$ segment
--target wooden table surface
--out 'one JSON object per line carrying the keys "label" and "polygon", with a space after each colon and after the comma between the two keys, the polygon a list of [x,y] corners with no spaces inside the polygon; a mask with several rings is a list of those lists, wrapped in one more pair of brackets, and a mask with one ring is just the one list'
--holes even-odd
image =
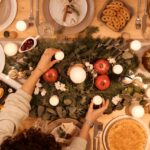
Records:
{"label": "wooden table surface", "polygon": [[[98,12],[99,12],[106,2],[106,0],[95,0],[95,7],[96,5],[95,12],[95,17],[92,23],[90,24],[93,26],[98,26],[100,30],[97,34],[97,36],[104,37],[117,37],[121,35],[121,33],[118,33],[114,32],[98,21],[97,16]],[[130,21],[122,32],[125,32],[129,33],[131,38],[136,39],[142,39],[144,38],[140,30],[136,30],[135,27],[136,9],[137,4],[137,0],[124,0],[125,3],[134,8],[134,12],[131,21]],[[18,4],[18,11],[15,19],[13,22],[6,30],[11,31],[16,31],[15,25],[18,20],[23,20],[28,19],[29,15],[29,8],[30,0],[17,0]],[[114,112],[110,115],[105,115],[99,118],[99,121],[103,122],[105,126],[111,119],[112,119],[120,115],[124,115],[125,113],[125,111],[123,110],[121,111],[116,111]],[[18,32],[18,39],[23,38],[25,38],[29,36],[35,36],[37,35],[37,31],[35,26],[29,28],[24,32]],[[45,21],[42,10],[42,4],[44,0],[40,0],[40,23],[45,22]],[[148,114],[147,114],[141,119],[144,120],[148,125],[150,121],[150,115]],[[141,18],[143,14],[144,4],[143,0],[142,0],[142,7],[140,13]],[[150,33],[150,27],[148,27],[146,37],[149,37]],[[36,0],[34,0],[34,15],[35,13],[35,8]],[[3,32],[0,32],[0,38],[3,38]],[[93,131],[91,129],[90,133],[92,139],[92,137]],[[101,150],[103,150],[103,146],[102,145]],[[92,150],[92,148],[90,149]]]}
{"label": "wooden table surface", "polygon": [[[118,33],[114,32],[108,28],[102,23],[98,21],[97,17],[99,12],[103,7],[107,0],[94,0],[95,2],[95,16],[92,23],[90,24],[93,26],[98,26],[100,30],[98,34],[97,35],[101,37],[117,37],[121,35],[121,33]],[[135,27],[135,22],[137,7],[137,0],[124,0],[125,3],[133,8],[133,17],[122,32],[125,32],[130,33],[130,37],[134,39],[143,39],[143,36],[141,33],[141,30],[136,30]],[[17,0],[18,4],[18,11],[15,19],[13,22],[6,30],[12,31],[16,31],[15,25],[18,20],[24,20],[28,19],[30,10],[30,0],[22,1],[24,0]],[[22,32],[18,32],[18,38],[25,38],[32,35],[32,36],[36,36],[37,35],[37,31],[35,26],[27,29],[26,31]],[[43,13],[43,4],[44,0],[39,0],[40,2],[40,23],[45,22],[45,19]],[[142,0],[142,4],[140,13],[140,17],[144,16],[143,15],[144,9],[144,0]],[[150,37],[150,27],[147,28],[147,33],[144,37]],[[34,14],[35,16],[36,7],[35,9],[36,4],[36,0],[34,0]],[[3,38],[3,32],[0,32],[0,38]],[[149,22],[148,25],[149,27]]]}

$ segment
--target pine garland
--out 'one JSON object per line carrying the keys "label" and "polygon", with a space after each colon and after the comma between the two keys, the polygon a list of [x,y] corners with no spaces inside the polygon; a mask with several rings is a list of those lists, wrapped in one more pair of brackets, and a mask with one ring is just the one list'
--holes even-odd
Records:
{"label": "pine garland", "polygon": [[[90,102],[93,97],[98,94],[105,98],[110,100],[110,105],[106,112],[106,113],[110,113],[116,109],[121,109],[131,101],[127,96],[133,96],[135,92],[131,93],[125,91],[132,87],[133,91],[135,87],[132,85],[125,86],[124,84],[121,84],[121,81],[124,77],[129,75],[131,70],[135,72],[138,66],[138,59],[136,55],[132,53],[129,49],[129,43],[121,38],[116,39],[108,38],[101,39],[99,38],[93,38],[92,34],[96,32],[98,28],[89,28],[83,32],[79,34],[78,38],[77,38],[72,41],[67,41],[59,42],[55,40],[39,40],[37,46],[31,51],[24,54],[19,54],[10,60],[6,60],[7,64],[5,70],[6,74],[13,65],[19,71],[25,70],[28,77],[31,72],[29,68],[31,67],[35,68],[41,56],[45,49],[50,47],[55,48],[62,49],[65,54],[65,59],[60,63],[55,66],[59,73],[59,81],[65,84],[68,89],[68,91],[63,92],[55,89],[54,84],[47,84],[41,77],[40,83],[42,83],[44,89],[46,89],[47,93],[45,96],[38,95],[34,95],[31,103],[32,107],[30,114],[32,116],[36,116],[41,117],[44,119],[54,120],[58,118],[63,118],[68,117],[80,120],[80,119],[84,117],[88,108]],[[81,84],[77,85],[72,83],[67,75],[67,71],[70,65],[74,64],[79,63],[85,64],[85,62],[89,62],[93,64],[97,59],[104,58],[108,59],[110,57],[115,58],[116,61],[123,66],[124,70],[120,76],[117,76],[110,70],[108,74],[111,80],[111,86],[107,90],[103,91],[99,91],[94,85],[93,79],[90,73],[87,72],[87,78],[85,82]],[[60,100],[60,104],[56,107],[52,107],[49,103],[49,98],[55,94],[59,96]],[[111,101],[114,96],[119,94],[123,96],[123,101],[115,105]],[[132,57],[128,59],[125,59],[121,56],[127,51],[131,53]],[[24,60],[19,62],[22,58]],[[139,92],[142,93],[142,91]]]}

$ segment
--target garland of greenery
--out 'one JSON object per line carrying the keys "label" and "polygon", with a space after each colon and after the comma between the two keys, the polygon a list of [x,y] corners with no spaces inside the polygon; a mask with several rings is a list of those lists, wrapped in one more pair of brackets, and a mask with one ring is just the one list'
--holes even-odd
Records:
{"label": "garland of greenery", "polygon": [[[55,88],[54,84],[47,84],[41,77],[40,83],[42,83],[44,89],[46,89],[47,93],[45,96],[38,95],[34,95],[31,104],[32,108],[30,114],[32,116],[41,117],[47,120],[54,120],[58,118],[64,118],[68,117],[80,120],[80,119],[84,117],[87,111],[90,102],[93,97],[98,94],[105,98],[110,100],[109,107],[105,113],[110,113],[114,110],[121,109],[125,106],[131,103],[132,98],[136,93],[143,94],[144,91],[138,87],[135,87],[133,84],[125,85],[121,82],[125,76],[129,76],[131,71],[135,72],[138,66],[138,59],[134,53],[129,49],[129,43],[122,38],[115,39],[109,38],[102,38],[104,39],[97,38],[93,38],[92,35],[98,28],[88,28],[87,30],[79,34],[78,38],[77,38],[72,41],[67,41],[59,42],[55,40],[39,40],[37,46],[31,51],[24,54],[19,54],[11,59],[7,59],[7,64],[5,70],[7,74],[13,65],[18,71],[26,71],[27,76],[29,76],[31,72],[29,68],[31,67],[35,68],[42,54],[45,49],[51,47],[61,49],[65,52],[65,59],[60,63],[54,66],[59,72],[59,81],[65,84],[68,90],[64,92],[60,91]],[[79,63],[85,64],[85,62],[95,63],[97,59],[104,58],[106,59],[110,57],[115,58],[116,61],[123,66],[124,69],[122,74],[118,76],[113,73],[111,68],[108,74],[110,78],[111,82],[111,86],[107,90],[103,91],[99,91],[94,85],[93,79],[90,73],[87,72],[87,78],[85,82],[81,84],[77,85],[73,84],[67,75],[67,71],[70,65],[77,64],[75,63],[81,64]],[[57,95],[60,99],[60,104],[56,107],[52,107],[49,103],[49,98],[53,95]],[[122,96],[123,100],[116,105],[111,102],[112,98],[118,94]],[[133,56],[129,58],[123,58],[123,54],[127,51]],[[142,97],[139,101],[143,102]]]}

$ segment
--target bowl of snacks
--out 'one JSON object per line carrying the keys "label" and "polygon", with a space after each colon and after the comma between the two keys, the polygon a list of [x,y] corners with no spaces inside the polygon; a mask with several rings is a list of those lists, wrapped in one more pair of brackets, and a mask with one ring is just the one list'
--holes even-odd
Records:
{"label": "bowl of snacks", "polygon": [[108,27],[112,30],[116,32],[122,31],[130,20],[132,16],[133,9],[122,1],[118,0],[109,0],[100,12],[98,16],[98,19],[102,22]]}

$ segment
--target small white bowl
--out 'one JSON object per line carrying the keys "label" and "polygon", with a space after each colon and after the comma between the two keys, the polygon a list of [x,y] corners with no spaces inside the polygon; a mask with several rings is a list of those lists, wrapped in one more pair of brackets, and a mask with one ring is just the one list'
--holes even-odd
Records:
{"label": "small white bowl", "polygon": [[[37,43],[37,39],[41,36],[37,35],[39,36],[34,37],[36,38],[32,37],[29,37],[24,40],[21,45],[19,49],[19,52],[22,53],[27,52],[31,50],[36,47]],[[29,49],[23,50],[21,48],[29,39],[33,40],[33,47],[32,45]]]}

